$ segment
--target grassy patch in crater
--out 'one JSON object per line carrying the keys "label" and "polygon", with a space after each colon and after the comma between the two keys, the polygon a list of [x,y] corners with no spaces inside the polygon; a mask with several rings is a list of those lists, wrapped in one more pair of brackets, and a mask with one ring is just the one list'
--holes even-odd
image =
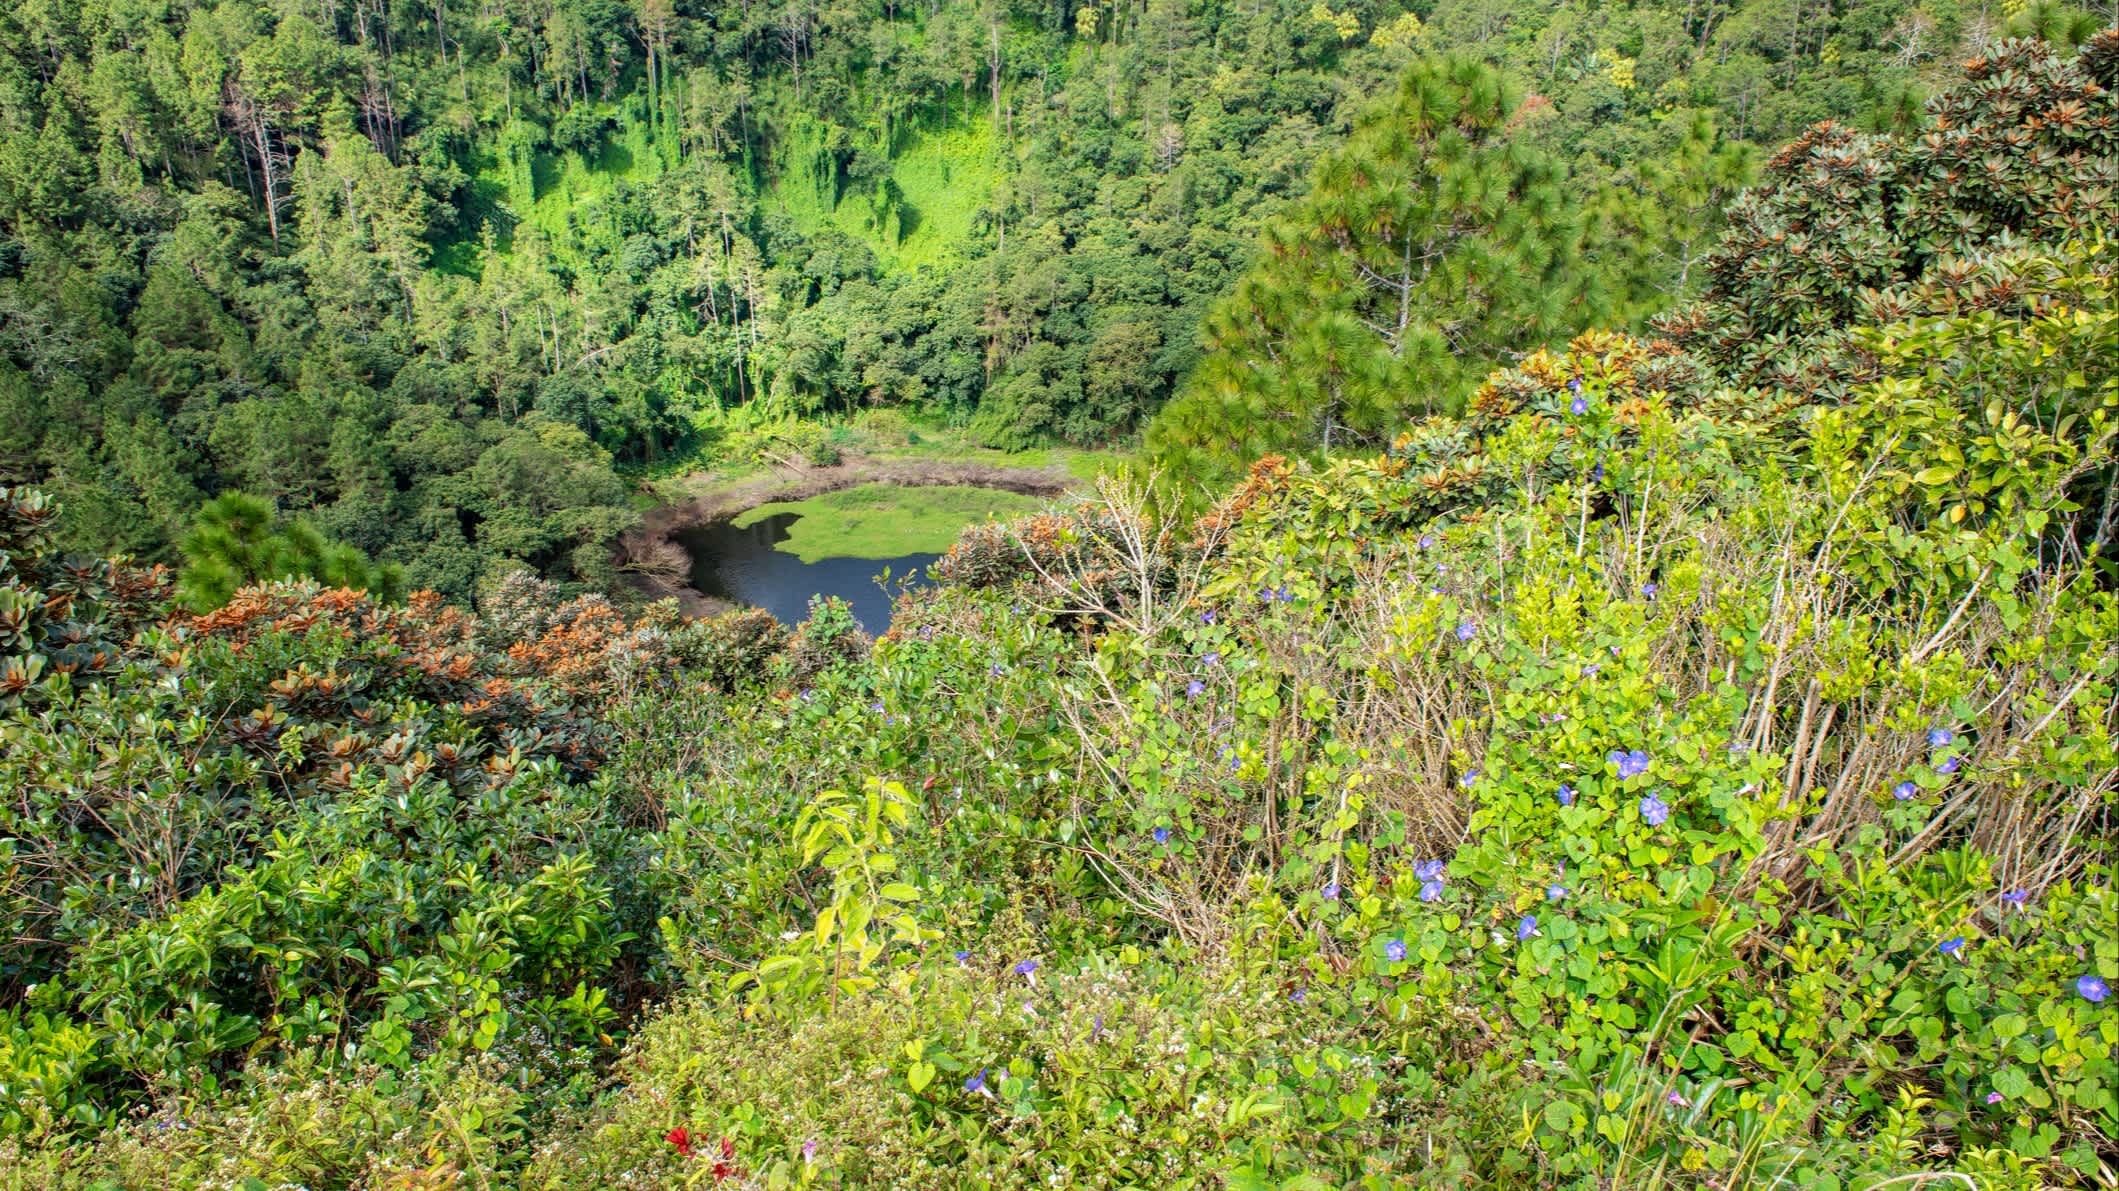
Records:
{"label": "grassy patch in crater", "polygon": [[963,486],[910,486],[867,484],[796,501],[777,502],[754,507],[735,518],[736,526],[743,527],[780,513],[801,514],[777,548],[811,562],[834,557],[885,559],[917,553],[938,553],[950,547],[965,524],[1013,517],[1036,510],[1043,502],[1040,498],[995,489]]}

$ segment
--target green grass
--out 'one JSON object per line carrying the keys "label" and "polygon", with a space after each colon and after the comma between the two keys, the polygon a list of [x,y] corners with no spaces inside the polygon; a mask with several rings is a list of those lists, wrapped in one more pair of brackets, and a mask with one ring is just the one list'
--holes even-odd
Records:
{"label": "green grass", "polygon": [[1044,503],[1038,498],[992,489],[949,486],[917,487],[871,484],[829,493],[801,501],[779,502],[755,507],[736,518],[739,528],[779,513],[794,512],[801,516],[789,529],[789,538],[776,547],[811,562],[833,557],[884,559],[916,553],[939,553],[949,547],[966,524],[1021,515],[1039,508]]}

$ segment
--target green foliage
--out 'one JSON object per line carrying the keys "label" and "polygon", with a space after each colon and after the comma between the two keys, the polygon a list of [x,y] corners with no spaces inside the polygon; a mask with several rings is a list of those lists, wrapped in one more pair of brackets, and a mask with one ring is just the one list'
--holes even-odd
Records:
{"label": "green foliage", "polygon": [[178,580],[178,597],[195,612],[209,612],[226,604],[240,588],[272,580],[311,578],[326,586],[366,591],[385,603],[402,600],[403,570],[394,566],[374,566],[356,547],[327,541],[306,521],[281,519],[268,501],[231,490],[202,506],[193,529],[179,544],[187,562]]}
{"label": "green foliage", "polygon": [[[601,540],[630,504],[609,470],[696,458],[762,420],[901,407],[997,446],[1114,442],[1140,429],[1194,367],[1199,321],[1242,275],[1257,231],[1302,194],[1315,161],[1419,54],[1475,51],[1536,96],[1510,138],[1599,183],[1593,206],[1608,286],[1632,318],[1696,283],[1690,264],[1741,171],[1723,149],[1693,143],[1702,116],[1735,141],[1772,142],[1826,116],[1882,127],[1993,31],[1984,15],[1888,0],[1795,14],[1760,0],[1694,9],[1553,2],[1504,10],[1484,0],[1318,6],[1308,0],[1035,10],[1023,6],[760,3],[731,10],[560,0],[539,10],[448,0],[371,10],[232,2],[141,10],[17,3],[0,16],[0,484],[35,483],[64,500],[70,548],[172,561],[199,504],[243,490],[459,602],[519,563],[563,583],[609,587]],[[2017,14],[2023,31],[2080,40],[2081,14],[2045,3]],[[553,452],[532,416],[577,430],[594,449]]]}
{"label": "green foliage", "polygon": [[2051,244],[2084,237],[2110,221],[2102,217],[2119,199],[2119,30],[2107,30],[2071,54],[2039,41],[2010,40],[1965,65],[1962,78],[1929,101],[1923,121],[1903,133],[1866,134],[1836,124],[1819,124],[1768,162],[1764,184],[1729,206],[1729,233],[1704,263],[1710,281],[1700,304],[1670,314],[1661,325],[1690,349],[1744,385],[1767,385],[1806,397],[1843,395],[1849,385],[1875,377],[1872,358],[1849,341],[1850,329],[1981,305],[2005,306],[2019,297],[2013,287],[1985,276],[1990,258],[2026,241]]}
{"label": "green foliage", "polygon": [[[1896,174],[1873,211],[1781,176],[1750,201],[1724,256],[1783,209],[1819,224],[1762,272],[1787,282],[1840,231],[1966,226],[1979,245],[1879,248],[1919,266],[1849,304],[1751,293],[1786,348],[1743,358],[1600,331],[1510,357],[1452,414],[1401,417],[1380,457],[1264,458],[1203,518],[1119,477],[1067,507],[969,531],[873,641],[831,600],[790,633],[754,613],[686,623],[667,602],[634,619],[573,586],[610,563],[612,420],[658,417],[630,365],[486,374],[476,318],[425,320],[420,264],[413,227],[451,204],[395,188],[381,161],[463,179],[490,219],[554,178],[533,129],[559,109],[567,147],[660,186],[697,158],[750,161],[838,217],[850,197],[913,242],[886,164],[933,98],[1004,142],[1057,135],[1028,98],[1031,61],[1105,155],[1140,130],[1138,174],[1201,187],[1203,147],[1277,135],[1240,118],[1256,69],[1293,84],[1470,36],[1576,82],[1512,131],[1543,152],[1561,127],[1613,152],[1667,122],[1700,174],[1662,187],[1671,243],[1600,248],[1590,267],[1655,287],[1683,271],[1712,195],[1742,164],[1680,119],[1688,88],[1740,80],[1730,116],[1768,122],[1818,103],[1805,62],[1879,63],[1890,38],[1916,61],[1939,16],[1864,5],[1795,22],[1779,11],[1373,11],[1114,11],[891,14],[862,40],[834,12],[730,9],[693,25],[660,2],[499,24],[448,7],[338,16],[390,25],[399,51],[342,106],[323,84],[351,62],[333,16],[184,11],[184,46],[150,19],[107,47],[43,8],[6,14],[36,62],[0,79],[8,235],[98,245],[106,203],[153,227],[155,179],[190,178],[224,130],[257,203],[199,193],[153,256],[152,343],[127,356],[120,249],[40,256],[34,287],[0,243],[7,406],[59,447],[37,458],[86,509],[0,488],[0,1170],[27,1186],[783,1186],[1678,1187],[2097,1186],[2119,1131],[2119,935],[2112,882],[2119,768],[2119,601],[2110,582],[2117,377],[2111,242],[2063,217],[2103,176],[2102,158],[2053,149],[2117,45],[2042,9],[2023,16],[2084,46],[2071,64],[2013,45],[1935,111],[1992,114],[1919,133],[1926,153],[1964,130],[2008,183]],[[326,460],[347,481],[309,515],[322,535],[404,499],[465,545],[430,562],[481,594],[482,614],[300,581],[245,587],[204,615],[173,609],[161,570],[64,555],[55,531],[123,527],[235,487],[281,503]],[[1093,381],[1023,326],[1071,337],[1069,271],[1007,256],[1077,206],[1031,184],[1035,154],[1009,166],[976,326],[1038,360],[1036,385],[972,352],[938,364],[998,395],[977,414],[995,434],[1029,433]],[[589,343],[557,313],[574,284],[683,309],[653,277],[681,259],[628,183],[575,222],[607,249],[586,284],[528,222],[447,268],[536,259],[540,303],[504,305],[537,353]],[[743,220],[731,201],[697,224],[763,297],[736,233],[811,252],[774,309],[820,310],[870,270],[858,242]],[[829,335],[777,339],[803,378],[743,370],[748,430],[828,447]],[[131,119],[122,98],[159,77],[186,79],[184,121]],[[1818,131],[1787,161],[1896,154],[1904,126],[1869,143]],[[502,59],[498,161],[473,170],[481,91]],[[1242,31],[1255,56],[1187,93],[1187,63]],[[1130,369],[1150,348],[1133,312],[1092,334]],[[212,250],[218,226],[254,253],[262,293]],[[453,93],[453,126],[391,116],[406,101]],[[1646,227],[1645,210],[1577,196],[1585,221]],[[92,55],[100,106],[52,107]],[[76,418],[93,371],[128,417]],[[331,276],[328,309],[302,299],[288,269]],[[1941,205],[1915,214],[1887,198],[1933,182]],[[452,409],[460,365],[493,409]],[[906,101],[863,86],[871,67],[904,75]],[[393,357],[404,318],[437,341]],[[774,124],[798,86],[813,124]],[[198,472],[161,468],[205,442]]]}
{"label": "green foliage", "polygon": [[[814,797],[796,819],[794,833],[802,865],[819,864],[831,874],[831,888],[811,930],[793,939],[791,948],[767,958],[732,982],[732,988],[753,987],[758,996],[806,1007],[821,995],[832,1003],[876,989],[882,982],[874,972],[886,958],[903,959],[905,947],[917,948],[935,937],[935,932],[921,925],[916,912],[921,893],[912,873],[902,872],[891,850],[897,833],[910,825],[913,802],[899,783],[870,779],[859,798],[831,789]],[[910,970],[899,968],[891,983],[902,988]]]}
{"label": "green foliage", "polygon": [[1443,1187],[1507,1171],[1509,1163],[1475,1141],[1509,1129],[1502,1094],[1512,1083],[1507,1067],[1447,1050],[1449,1023],[1419,1011],[1390,1018],[1308,988],[1293,996],[1258,953],[1206,973],[1134,950],[1076,965],[1048,960],[1026,977],[1015,970],[1035,950],[1007,940],[984,943],[961,965],[945,959],[896,996],[861,998],[827,1014],[742,1020],[710,1001],[682,1006],[649,1026],[627,1064],[632,1094],[591,1113],[525,1175],[525,1186],[556,1187],[679,1180],[706,1162],[678,1154],[664,1137],[673,1126],[730,1142],[744,1174],[768,1186],[1033,1186],[1064,1178],[1115,1187],[1150,1182],[1298,1188],[1355,1185]]}
{"label": "green foliage", "polygon": [[1385,438],[1412,413],[1451,408],[1466,386],[1505,355],[1597,322],[1610,303],[1583,252],[1580,208],[1563,168],[1515,138],[1523,96],[1497,71],[1468,57],[1416,62],[1389,99],[1363,114],[1347,144],[1324,158],[1305,199],[1267,232],[1257,263],[1206,323],[1204,354],[1186,395],[1162,414],[1147,440],[1153,462],[1220,482],[1249,460],[1265,453],[1325,451]]}

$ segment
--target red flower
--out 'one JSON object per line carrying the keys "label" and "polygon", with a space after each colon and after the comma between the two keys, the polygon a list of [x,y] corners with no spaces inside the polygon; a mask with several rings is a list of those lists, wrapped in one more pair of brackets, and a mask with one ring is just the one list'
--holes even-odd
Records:
{"label": "red flower", "polygon": [[691,1156],[693,1139],[687,1128],[680,1126],[672,1129],[665,1136],[667,1141],[671,1143],[680,1155],[687,1157]]}
{"label": "red flower", "polygon": [[734,1177],[740,1172],[734,1163],[736,1152],[735,1144],[727,1138],[719,1138],[720,1160],[715,1162],[712,1168],[713,1177],[718,1182]]}

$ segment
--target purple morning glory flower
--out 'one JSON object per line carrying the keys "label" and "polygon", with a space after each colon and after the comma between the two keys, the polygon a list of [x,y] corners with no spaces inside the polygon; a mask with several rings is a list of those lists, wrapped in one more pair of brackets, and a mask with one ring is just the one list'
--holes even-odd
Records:
{"label": "purple morning glory flower", "polygon": [[1520,918],[1516,931],[1516,936],[1519,941],[1526,941],[1540,934],[1535,916],[1526,914]]}
{"label": "purple morning glory flower", "polygon": [[1546,891],[1546,897],[1548,901],[1559,902],[1567,896],[1568,891],[1565,886],[1558,884],[1549,885]]}
{"label": "purple morning glory flower", "polygon": [[1567,386],[1571,393],[1579,394],[1582,389],[1582,380],[1578,377],[1568,379]]}
{"label": "purple morning glory flower", "polygon": [[1419,899],[1425,903],[1433,903],[1439,900],[1444,890],[1444,882],[1439,879],[1430,879],[1422,883],[1419,892]]}
{"label": "purple morning glory flower", "polygon": [[1385,956],[1391,962],[1402,962],[1406,959],[1407,949],[1403,941],[1396,939],[1392,939],[1385,945]]}
{"label": "purple morning glory flower", "polygon": [[987,1091],[986,1080],[987,1069],[983,1068],[965,1080],[963,1084],[964,1090],[968,1093],[981,1093]]}
{"label": "purple morning glory flower", "polygon": [[1606,758],[1615,764],[1620,780],[1628,780],[1647,772],[1651,765],[1650,757],[1645,751],[1639,750],[1624,751],[1614,750]]}
{"label": "purple morning glory flower", "polygon": [[1203,661],[1207,666],[1216,666],[1220,664],[1221,656],[1218,651],[1211,651],[1204,656]]}
{"label": "purple morning glory flower", "polygon": [[1654,794],[1643,796],[1639,803],[1640,814],[1649,825],[1659,827],[1667,821],[1671,809]]}
{"label": "purple morning glory flower", "polygon": [[960,965],[967,964],[971,954],[968,950],[959,949],[953,953],[953,957]]}
{"label": "purple morning glory flower", "polygon": [[1152,834],[1155,841],[1159,845],[1167,842],[1171,833],[1168,828],[1164,826],[1158,826],[1153,830]]}
{"label": "purple morning glory flower", "polygon": [[1014,966],[1013,970],[1015,974],[1027,977],[1031,977],[1040,965],[1033,959],[1024,959]]}
{"label": "purple morning glory flower", "polygon": [[881,713],[885,712],[885,704],[880,701],[870,703],[869,708],[872,712]]}
{"label": "purple morning glory flower", "polygon": [[1297,987],[1289,993],[1289,1000],[1294,1003],[1299,1004],[1306,1002],[1306,990],[1301,987]]}
{"label": "purple morning glory flower", "polygon": [[1996,1091],[1990,1091],[1985,1098],[1985,1102],[1990,1105],[2000,1103],[2004,1098],[2000,1092]]}
{"label": "purple morning glory flower", "polygon": [[1468,621],[1459,625],[1456,630],[1456,636],[1460,641],[1469,642],[1474,638],[1477,632],[1476,625]]}
{"label": "purple morning glory flower", "polygon": [[1576,793],[1571,785],[1562,784],[1557,791],[1557,797],[1562,807],[1570,807],[1575,804]]}
{"label": "purple morning glory flower", "polygon": [[1473,769],[1461,776],[1459,780],[1460,787],[1468,789],[1475,784],[1481,775],[1481,770]]}
{"label": "purple morning glory flower", "polygon": [[1917,793],[1917,787],[1915,783],[1909,780],[1904,780],[1897,784],[1892,791],[1893,796],[1896,800],[1903,801],[1913,800]]}
{"label": "purple morning glory flower", "polygon": [[1600,482],[1605,478],[1605,465],[1600,460],[1595,466],[1593,473],[1594,480]]}
{"label": "purple morning glory flower", "polygon": [[1328,901],[1337,900],[1341,892],[1341,886],[1337,881],[1327,882],[1321,891],[1321,896]]}
{"label": "purple morning glory flower", "polygon": [[1938,945],[1938,949],[1943,955],[1956,956],[1962,953],[1966,945],[1966,939],[1960,935],[1944,941]]}
{"label": "purple morning glory flower", "polygon": [[2030,899],[2031,895],[2030,891],[2026,889],[2016,889],[2002,894],[2000,899],[2005,902],[2020,907],[2026,905]]}
{"label": "purple morning glory flower", "polygon": [[1589,678],[1597,676],[1600,672],[1601,668],[1600,664],[1596,663],[1591,663],[1584,666],[1581,673],[1584,678]]}
{"label": "purple morning glory flower", "polygon": [[1938,773],[1947,775],[1953,774],[1959,769],[1961,762],[1959,757],[1952,755],[1937,763],[1935,767]]}
{"label": "purple morning glory flower", "polygon": [[2094,974],[2087,974],[2077,979],[2076,989],[2080,996],[2093,1003],[2101,1003],[2107,999],[2110,992],[2109,987],[2105,980]]}
{"label": "purple morning glory flower", "polygon": [[1204,685],[1200,680],[1194,679],[1188,682],[1186,688],[1186,693],[1188,697],[1196,698],[1203,694],[1205,689]]}
{"label": "purple morning glory flower", "polygon": [[995,662],[989,666],[989,674],[993,677],[997,678],[1003,676],[1005,672],[1005,668],[1001,663]]}
{"label": "purple morning glory flower", "polygon": [[1199,620],[1202,624],[1211,626],[1216,623],[1216,614],[1213,609],[1208,609],[1200,614]]}
{"label": "purple morning glory flower", "polygon": [[1586,414],[1589,408],[1589,404],[1586,398],[1578,394],[1572,400],[1569,407],[1572,414],[1578,416]]}
{"label": "purple morning glory flower", "polygon": [[1950,729],[1937,727],[1928,731],[1927,740],[1930,746],[1934,748],[1946,747],[1954,741],[1954,734]]}
{"label": "purple morning glory flower", "polygon": [[1691,1107],[1691,1102],[1678,1091],[1673,1089],[1666,1096],[1666,1102],[1675,1107]]}
{"label": "purple morning glory flower", "polygon": [[1447,867],[1444,861],[1437,859],[1431,859],[1417,863],[1414,871],[1417,878],[1424,881],[1440,879],[1445,873]]}
{"label": "purple morning glory flower", "polygon": [[1658,584],[1654,582],[1650,582],[1643,585],[1641,589],[1642,595],[1647,599],[1652,601],[1657,598],[1660,589]]}
{"label": "purple morning glory flower", "polygon": [[1417,548],[1424,551],[1432,547],[1434,543],[1434,536],[1430,533],[1423,533],[1417,541]]}

